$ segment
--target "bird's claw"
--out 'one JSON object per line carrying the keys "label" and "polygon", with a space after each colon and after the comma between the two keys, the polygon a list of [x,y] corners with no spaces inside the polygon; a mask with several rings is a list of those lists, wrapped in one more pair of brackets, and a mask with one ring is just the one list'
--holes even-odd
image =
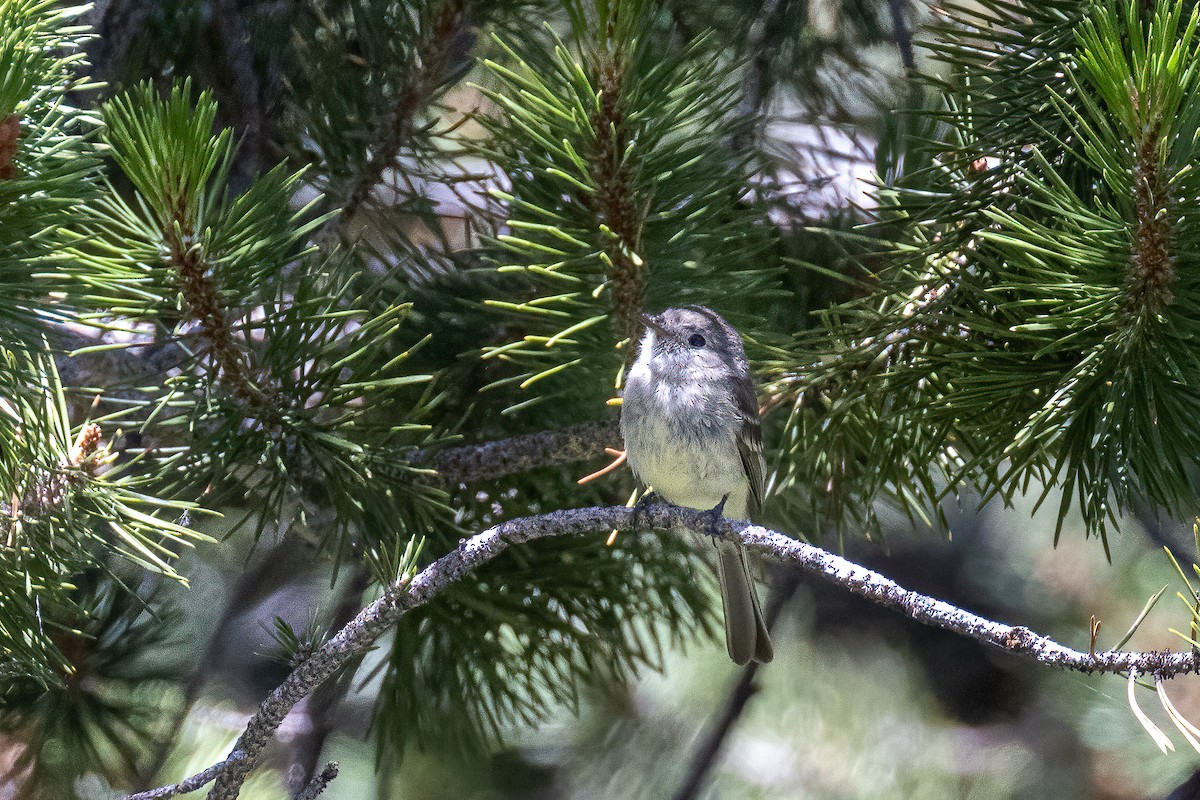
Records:
{"label": "bird's claw", "polygon": [[729,498],[729,494],[725,494],[721,499],[708,513],[713,516],[714,520],[718,520],[724,518],[724,508],[726,503]]}
{"label": "bird's claw", "polygon": [[713,508],[703,513],[709,530],[714,531],[719,530],[724,517],[724,507],[730,495],[726,494],[722,498]]}
{"label": "bird's claw", "polygon": [[647,516],[647,511],[648,507],[661,501],[656,492],[650,491],[640,497],[633,507],[632,524],[634,528],[641,527]]}

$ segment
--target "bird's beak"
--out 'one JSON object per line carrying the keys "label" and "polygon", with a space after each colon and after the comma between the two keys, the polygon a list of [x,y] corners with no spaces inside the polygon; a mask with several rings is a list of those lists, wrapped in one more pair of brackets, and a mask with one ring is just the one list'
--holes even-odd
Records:
{"label": "bird's beak", "polygon": [[670,334],[659,324],[654,316],[640,313],[637,317],[638,321],[645,327],[655,331],[663,336],[670,337]]}

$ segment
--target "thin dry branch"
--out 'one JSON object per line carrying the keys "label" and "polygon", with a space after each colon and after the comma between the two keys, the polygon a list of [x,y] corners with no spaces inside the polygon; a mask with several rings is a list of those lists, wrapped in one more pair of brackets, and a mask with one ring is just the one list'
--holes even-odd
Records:
{"label": "thin dry branch", "polygon": [[[673,800],[694,800],[699,794],[725,745],[727,739],[741,717],[750,701],[759,691],[759,685],[755,679],[762,664],[752,661],[743,667],[738,679],[729,692],[720,710],[697,745],[689,768],[679,788],[673,796]],[[798,571],[780,567],[776,569],[764,615],[768,630],[774,633],[776,622],[783,609],[795,595],[800,583]]]}
{"label": "thin dry branch", "polygon": [[905,19],[906,9],[905,0],[889,0],[889,10],[893,25],[893,34],[901,59],[902,65],[906,71],[910,72],[915,69],[915,58],[911,32]]}
{"label": "thin dry branch", "polygon": [[226,760],[179,784],[128,796],[125,800],[158,800],[193,790],[216,779],[208,800],[233,800],[280,723],[296,704],[363,651],[410,610],[424,604],[502,553],[509,545],[548,537],[640,530],[669,531],[681,527],[710,536],[735,538],[768,558],[804,569],[871,601],[896,610],[914,620],[955,632],[1047,666],[1092,673],[1122,673],[1130,671],[1160,679],[1200,671],[1200,652],[1112,651],[1091,654],[1069,648],[1025,628],[992,621],[946,603],[904,588],[883,575],[814,546],[757,525],[714,517],[711,513],[664,504],[636,508],[616,507],[563,510],[504,522],[462,542],[458,548],[434,562],[410,580],[387,587],[382,597],[362,610],[345,628],[299,665],[261,705]]}
{"label": "thin dry branch", "polygon": [[130,796],[143,800],[160,800],[192,792],[202,788],[220,774],[245,758],[244,754],[235,752],[225,759],[178,783],[165,786],[138,793]]}

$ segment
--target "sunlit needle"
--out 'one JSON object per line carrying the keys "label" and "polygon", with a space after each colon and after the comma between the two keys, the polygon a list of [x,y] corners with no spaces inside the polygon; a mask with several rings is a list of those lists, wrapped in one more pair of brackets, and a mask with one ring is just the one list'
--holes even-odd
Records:
{"label": "sunlit needle", "polygon": [[[576,484],[583,485],[588,483],[613,471],[623,464],[627,459],[627,451],[605,447],[605,453],[614,457],[613,461],[604,467],[578,480]],[[611,546],[615,541],[618,531],[614,529],[610,534],[606,542],[606,546]]]}
{"label": "sunlit needle", "polygon": [[613,471],[624,463],[627,459],[627,455],[626,451],[605,447],[605,453],[616,458],[610,464],[578,480],[576,484],[583,485],[588,483]]}

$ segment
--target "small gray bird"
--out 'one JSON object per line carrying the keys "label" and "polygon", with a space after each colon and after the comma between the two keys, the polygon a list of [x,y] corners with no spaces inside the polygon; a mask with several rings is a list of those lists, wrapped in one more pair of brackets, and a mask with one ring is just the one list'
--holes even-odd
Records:
{"label": "small gray bird", "polygon": [[[629,462],[639,482],[650,487],[667,502],[696,509],[712,509],[725,498],[724,515],[732,519],[755,519],[761,510],[764,491],[764,467],[761,428],[755,388],[739,333],[720,316],[706,307],[670,308],[658,315],[641,317],[645,327],[636,359],[627,375],[622,404],[621,427]],[[773,649],[749,572],[742,545],[716,539],[728,654],[736,664],[772,661]]]}

